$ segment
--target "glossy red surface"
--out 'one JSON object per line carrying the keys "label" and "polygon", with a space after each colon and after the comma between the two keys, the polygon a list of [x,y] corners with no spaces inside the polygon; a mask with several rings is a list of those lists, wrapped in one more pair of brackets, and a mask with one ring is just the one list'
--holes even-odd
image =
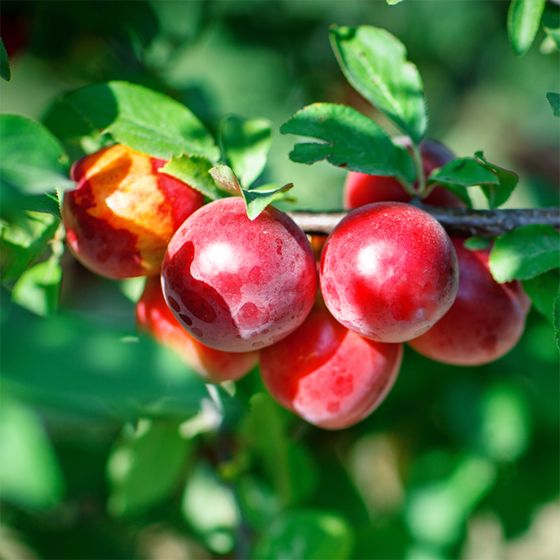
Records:
{"label": "glossy red surface", "polygon": [[423,334],[449,309],[456,295],[458,284],[457,260],[451,241],[440,224],[427,213],[408,204],[387,202],[366,205],[349,213],[330,235],[323,250],[320,270],[322,295],[327,306],[336,319],[350,329],[373,340],[384,342],[403,342]]}
{"label": "glossy red surface", "polygon": [[239,353],[224,352],[207,347],[191,336],[179,323],[167,305],[163,296],[159,277],[152,277],[147,280],[143,294],[136,307],[136,317],[139,328],[149,333],[159,342],[175,351],[182,357],[186,364],[197,371],[205,380],[218,383],[228,380],[236,380],[246,374],[256,365],[258,357],[257,352]]}
{"label": "glossy red surface", "polygon": [[186,221],[172,238],[163,264],[163,285],[165,298],[178,319],[193,336],[208,346],[225,351],[240,352],[258,349],[272,344],[290,333],[302,323],[312,307],[316,292],[316,266],[310,246],[305,235],[289,217],[270,207],[252,221],[247,217],[243,199],[236,197],[216,201],[201,208]]}
{"label": "glossy red surface", "polygon": [[519,282],[499,284],[494,281],[488,267],[489,250],[479,251],[470,251],[463,246],[465,240],[457,238],[452,240],[458,256],[460,275],[459,289],[454,303],[448,312],[425,334],[410,342],[411,346],[420,353],[432,359],[446,363],[458,365],[479,365],[493,361],[504,355],[516,345],[523,332],[526,318],[530,303]]}
{"label": "glossy red surface", "polygon": [[[347,176],[344,188],[344,208],[353,209],[370,203],[387,201],[408,202],[412,199],[395,178],[371,175],[351,171]],[[433,170],[443,165],[454,158],[453,154],[442,144],[426,139],[421,145],[421,152],[423,159],[424,172],[427,178]],[[464,207],[464,203],[449,191],[438,186],[424,201],[428,205],[443,207]]]}
{"label": "glossy red surface", "polygon": [[264,383],[274,398],[281,404],[311,423],[324,428],[337,429],[348,427],[360,421],[372,412],[383,400],[395,381],[402,360],[402,345],[378,343],[364,338],[340,325],[323,306],[317,305],[305,321],[296,331],[276,344],[261,351],[261,372]]}

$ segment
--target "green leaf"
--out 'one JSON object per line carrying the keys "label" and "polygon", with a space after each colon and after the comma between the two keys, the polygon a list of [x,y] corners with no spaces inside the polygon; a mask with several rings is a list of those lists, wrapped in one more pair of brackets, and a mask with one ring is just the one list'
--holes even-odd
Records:
{"label": "green leaf", "polygon": [[404,0],[386,0],[387,4],[390,5],[395,5],[403,1]]}
{"label": "green leaf", "polygon": [[[209,400],[208,391],[198,375],[171,351],[164,348],[148,337],[134,337],[134,331],[116,328],[110,324],[101,324],[61,312],[46,319],[36,317],[2,298],[1,328],[2,350],[0,361],[3,386],[26,398],[48,403],[62,410],[104,417],[128,419],[143,416],[175,415],[185,418],[199,413],[203,402]],[[33,351],[22,351],[22,340],[26,347]]]}
{"label": "green leaf", "polygon": [[44,508],[51,507],[61,500],[63,492],[63,478],[54,452],[47,436],[38,418],[29,408],[10,398],[3,391],[2,404],[0,411],[0,454],[2,458],[0,465],[0,493],[4,499],[26,507]]}
{"label": "green leaf", "polygon": [[553,311],[554,301],[558,294],[560,286],[560,270],[555,269],[530,279],[523,281],[523,286],[534,306],[550,323],[553,323]]}
{"label": "green leaf", "polygon": [[546,95],[548,101],[552,109],[553,113],[554,116],[559,117],[560,117],[560,94],[558,93],[552,92],[548,92]]}
{"label": "green leaf", "polygon": [[182,512],[184,517],[188,522],[203,539],[208,547],[218,554],[225,554],[231,551],[234,545],[234,530],[240,522],[238,511],[232,491],[216,476],[215,471],[204,464],[199,464],[188,479],[184,491],[182,503]]}
{"label": "green leaf", "polygon": [[558,349],[560,349],[560,290],[554,301],[553,308],[553,323],[555,335],[555,339]]}
{"label": "green leaf", "polygon": [[46,247],[49,240],[54,236],[60,220],[52,214],[39,212],[26,212],[17,223],[9,224],[0,224],[0,269],[3,282],[8,282],[17,280],[32,261],[39,257]]}
{"label": "green leaf", "polygon": [[544,273],[552,269],[560,267],[560,232],[550,225],[526,225],[498,237],[491,252],[489,261],[491,273],[496,281],[501,283],[517,279],[524,280],[529,279]]}
{"label": "green leaf", "polygon": [[373,121],[352,108],[342,105],[327,103],[317,103],[308,106],[299,111],[289,120],[281,126],[280,131],[284,134],[294,134],[319,139],[325,143],[298,143],[290,154],[292,161],[309,165],[322,160],[326,160],[333,165],[343,167],[349,170],[372,174],[399,177],[411,183],[415,180],[414,162],[406,149],[395,144],[382,128]]}
{"label": "green leaf", "polygon": [[23,307],[36,314],[45,317],[51,315],[57,310],[59,299],[62,277],[62,269],[57,258],[53,256],[46,261],[40,263],[35,265],[24,272],[13,287],[12,296],[12,300]]}
{"label": "green leaf", "polygon": [[246,205],[248,217],[252,220],[256,219],[266,207],[276,201],[282,200],[287,198],[286,193],[293,188],[294,184],[290,183],[282,186],[278,186],[273,184],[268,184],[241,190]]}
{"label": "green leaf", "polygon": [[490,246],[491,242],[489,238],[479,237],[474,236],[465,240],[464,247],[470,250],[476,251],[477,250],[482,250],[486,249]]}
{"label": "green leaf", "polygon": [[370,26],[351,27],[341,26],[332,26],[330,33],[331,44],[343,73],[352,86],[373,105],[388,116],[400,129],[412,138],[415,143],[419,143],[425,133],[427,125],[427,118],[422,81],[417,68],[410,62],[406,60],[406,49],[400,41],[385,30]]}
{"label": "green leaf", "polygon": [[233,116],[224,119],[221,124],[220,131],[221,143],[228,162],[244,187],[248,187],[257,179],[264,169],[272,140],[272,125],[270,121],[263,119],[244,119]]}
{"label": "green leaf", "polygon": [[292,510],[282,515],[266,530],[257,544],[253,556],[255,560],[265,559],[270,560],[344,560],[350,558],[353,544],[353,536],[351,528],[343,518],[329,512],[309,510]]}
{"label": "green leaf", "polygon": [[181,156],[175,156],[160,169],[161,172],[171,175],[179,179],[212,200],[223,197],[209,173],[213,165],[208,159],[201,156],[189,156],[183,155]]}
{"label": "green leaf", "polygon": [[109,133],[115,142],[124,144],[139,151],[158,157],[167,159],[184,154],[191,155],[201,155],[215,162],[219,157],[219,150],[209,132],[194,114],[182,104],[164,95],[138,85],[120,81],[115,81],[88,86],[69,93],[56,102],[47,115],[44,122],[63,142],[75,143],[79,138],[96,133]]}
{"label": "green leaf", "polygon": [[11,73],[10,69],[8,56],[2,39],[0,37],[0,76],[6,81],[10,81],[11,77]]}
{"label": "green leaf", "polygon": [[215,182],[223,191],[233,195],[237,195],[241,194],[241,186],[237,177],[232,168],[226,165],[217,165],[210,170],[209,172],[212,178]]}
{"label": "green leaf", "polygon": [[60,188],[71,188],[75,185],[68,177],[69,164],[68,159],[62,147],[56,138],[41,124],[26,117],[15,115],[0,115],[0,186],[1,190],[13,188],[24,194],[40,194]]}
{"label": "green leaf", "polygon": [[532,44],[538,30],[545,5],[545,0],[512,0],[509,7],[507,24],[510,40],[513,50],[516,55],[523,55],[528,51]]}
{"label": "green leaf", "polygon": [[179,429],[179,422],[171,420],[154,420],[142,419],[134,429],[127,425],[110,455],[107,466],[107,472],[110,485],[110,494],[108,502],[109,511],[115,516],[124,516],[141,513],[150,507],[168,498],[177,486],[191,448],[191,443],[180,436]]}
{"label": "green leaf", "polygon": [[495,208],[500,206],[507,201],[518,183],[518,176],[513,172],[500,167],[487,161],[481,151],[475,153],[475,158],[489,170],[494,173],[498,180],[498,185],[488,184],[482,184],[481,188],[488,201],[490,208]]}
{"label": "green leaf", "polygon": [[476,152],[475,157],[466,157],[453,160],[432,172],[428,180],[430,184],[436,183],[447,188],[453,192],[459,195],[461,189],[467,187],[480,186],[484,193],[492,209],[506,202],[517,184],[518,178],[516,174],[487,161],[482,152]]}

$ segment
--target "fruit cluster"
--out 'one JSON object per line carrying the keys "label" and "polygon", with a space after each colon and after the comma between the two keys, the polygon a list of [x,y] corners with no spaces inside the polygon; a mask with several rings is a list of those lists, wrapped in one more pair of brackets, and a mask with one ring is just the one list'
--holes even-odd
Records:
{"label": "fruit cluster", "polygon": [[[239,379],[259,361],[264,385],[281,404],[309,422],[328,429],[344,428],[361,420],[381,402],[396,379],[402,359],[403,341],[430,358],[449,364],[472,365],[493,361],[513,347],[522,333],[529,303],[519,283],[496,284],[488,269],[488,250],[470,251],[461,238],[450,239],[440,224],[427,213],[407,203],[411,199],[395,179],[350,172],[345,187],[345,204],[350,211],[325,241],[314,239],[315,254],[307,237],[289,216],[269,206],[254,221],[248,218],[243,200],[236,196],[205,204],[201,195],[180,181],[159,171],[164,162],[117,144],[83,159],[72,169],[77,188],[66,195],[62,209],[68,243],[76,258],[96,273],[113,278],[149,276],[136,310],[138,326],[177,352],[210,383]],[[426,173],[453,158],[445,147],[427,141],[421,146]],[[459,206],[463,203],[443,188],[436,188],[426,201],[434,205]]]}

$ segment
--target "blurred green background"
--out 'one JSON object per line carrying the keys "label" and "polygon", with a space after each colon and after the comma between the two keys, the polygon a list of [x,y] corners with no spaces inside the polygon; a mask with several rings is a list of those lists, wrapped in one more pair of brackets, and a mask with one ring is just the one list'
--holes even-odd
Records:
{"label": "blurred green background", "polygon": [[[164,560],[223,558],[344,559],[553,559],[560,549],[559,364],[550,323],[532,310],[521,343],[500,361],[479,368],[455,368],[429,361],[408,350],[395,388],[377,412],[356,427],[333,433],[315,429],[282,410],[266,395],[256,371],[234,386],[209,390],[170,353],[136,334],[133,308],[142,283],[99,280],[65,256],[61,311],[51,319],[41,319],[10,303],[6,292],[1,293],[2,405],[0,412],[1,558],[139,558]],[[1,2],[1,35],[11,52],[12,82],[0,84],[0,110],[40,118],[58,94],[81,85],[112,79],[130,80],[163,92],[188,105],[213,131],[223,114],[270,118],[276,128],[307,103],[323,100],[350,104],[386,124],[345,82],[328,44],[328,24],[370,24],[385,28],[400,38],[423,76],[430,117],[429,134],[463,157],[481,148],[490,160],[520,173],[520,184],[508,206],[556,206],[559,201],[559,129],[544,95],[560,89],[559,54],[541,54],[542,30],[527,56],[514,57],[506,34],[507,1],[405,1],[395,6],[370,0],[138,1],[131,2]],[[344,172],[321,163],[308,168],[288,161],[293,139],[275,134],[267,175],[277,183],[293,182],[299,208],[340,209]]]}

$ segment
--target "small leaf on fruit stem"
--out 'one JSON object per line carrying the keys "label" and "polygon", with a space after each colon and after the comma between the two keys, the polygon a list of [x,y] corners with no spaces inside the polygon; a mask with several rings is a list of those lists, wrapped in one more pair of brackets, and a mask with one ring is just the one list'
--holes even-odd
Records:
{"label": "small leaf on fruit stem", "polygon": [[282,125],[280,131],[284,134],[294,134],[318,139],[325,143],[297,143],[290,155],[292,161],[308,164],[326,160],[333,165],[343,167],[349,170],[378,175],[399,177],[410,183],[416,179],[413,159],[406,148],[395,144],[383,129],[372,120],[352,108],[342,105],[327,103],[317,103],[308,106],[297,112],[292,118]]}
{"label": "small leaf on fruit stem", "polygon": [[485,249],[489,247],[491,242],[488,238],[480,237],[473,236],[464,241],[464,245],[467,249],[475,251],[477,250],[481,250]]}
{"label": "small leaf on fruit stem", "polygon": [[249,189],[242,189],[241,192],[246,204],[248,217],[252,220],[256,219],[259,215],[266,207],[274,202],[287,198],[286,192],[293,188],[294,184],[290,183],[279,187],[279,186],[273,184],[269,184],[251,188]]}
{"label": "small leaf on fruit stem", "polygon": [[108,501],[108,509],[113,515],[122,516],[139,513],[169,497],[179,483],[181,474],[192,446],[191,442],[182,438],[179,432],[179,421],[169,420],[154,420],[142,419],[134,430],[125,426],[122,436],[113,449],[108,459],[107,472],[110,485],[110,495]]}
{"label": "small leaf on fruit stem", "polygon": [[545,5],[545,0],[512,0],[509,7],[507,24],[510,40],[513,50],[516,55],[523,55],[528,51],[532,44],[538,30]]}
{"label": "small leaf on fruit stem", "polygon": [[507,201],[518,183],[518,176],[513,172],[498,166],[487,161],[482,151],[475,152],[475,158],[490,171],[494,173],[498,180],[498,185],[488,184],[482,184],[481,188],[488,201],[490,208],[495,208],[500,206]]}
{"label": "small leaf on fruit stem", "polygon": [[559,117],[560,117],[560,93],[550,92],[549,91],[546,95],[548,101],[552,109],[553,113],[554,116]]}
{"label": "small leaf on fruit stem", "polygon": [[213,167],[209,170],[209,174],[215,182],[223,191],[232,195],[237,195],[241,194],[241,186],[233,170],[229,166],[223,165],[220,165]]}
{"label": "small leaf on fruit stem", "polygon": [[459,196],[464,187],[481,186],[491,208],[499,206],[507,200],[517,184],[518,178],[516,174],[492,164],[485,159],[482,152],[477,152],[474,157],[458,158],[435,170],[430,176],[428,182],[432,184],[436,183],[447,188]]}
{"label": "small leaf on fruit stem", "polygon": [[6,81],[10,81],[11,77],[11,73],[9,63],[8,55],[3,42],[0,37],[0,76]]}
{"label": "small leaf on fruit stem", "polygon": [[489,261],[491,273],[496,281],[502,283],[517,279],[524,280],[532,278],[550,270],[560,267],[560,233],[554,227],[547,225],[529,225],[520,227],[497,238],[491,252]]}
{"label": "small leaf on fruit stem", "polygon": [[0,115],[0,188],[4,191],[10,189],[15,189],[21,193],[33,195],[45,193],[60,188],[72,188],[75,184],[68,178],[69,162],[64,150],[58,141],[42,124],[26,117],[15,115]]}
{"label": "small leaf on fruit stem", "polygon": [[419,143],[425,133],[427,125],[427,116],[421,77],[416,67],[406,59],[406,49],[398,39],[385,30],[370,26],[349,27],[341,26],[332,26],[330,33],[331,44],[343,72],[350,84],[375,107],[387,115],[404,132],[412,138],[415,143]]}
{"label": "small leaf on fruit stem", "polygon": [[345,519],[328,511],[302,509],[285,512],[275,519],[270,526],[266,529],[257,543],[253,556],[255,560],[266,558],[270,560],[283,560],[288,558],[292,560],[345,560],[351,557],[353,542],[353,534],[351,528]]}
{"label": "small leaf on fruit stem", "polygon": [[222,121],[220,129],[220,138],[227,160],[243,186],[248,187],[258,178],[265,166],[272,139],[272,123],[265,119],[244,119],[230,115]]}
{"label": "small leaf on fruit stem", "polygon": [[192,156],[182,155],[174,157],[162,167],[159,171],[173,176],[186,183],[193,188],[212,200],[215,200],[223,196],[215,183],[209,173],[213,164],[207,159],[201,156]]}
{"label": "small leaf on fruit stem", "polygon": [[534,306],[549,322],[553,323],[553,311],[554,301],[558,294],[560,286],[560,269],[552,270],[528,280],[523,280],[523,286]]}
{"label": "small leaf on fruit stem", "polygon": [[219,158],[219,150],[207,129],[189,109],[180,103],[162,94],[138,85],[121,81],[113,81],[88,86],[71,92],[65,95],[52,106],[44,121],[48,128],[65,143],[75,143],[80,138],[89,136],[93,133],[102,134],[108,132],[116,142],[153,156],[167,159],[184,154],[204,156],[214,162]]}
{"label": "small leaf on fruit stem", "polygon": [[58,307],[60,289],[62,278],[62,269],[57,259],[51,256],[48,260],[35,265],[24,272],[14,286],[12,293],[12,298],[15,302],[36,314],[42,316],[50,316]]}

